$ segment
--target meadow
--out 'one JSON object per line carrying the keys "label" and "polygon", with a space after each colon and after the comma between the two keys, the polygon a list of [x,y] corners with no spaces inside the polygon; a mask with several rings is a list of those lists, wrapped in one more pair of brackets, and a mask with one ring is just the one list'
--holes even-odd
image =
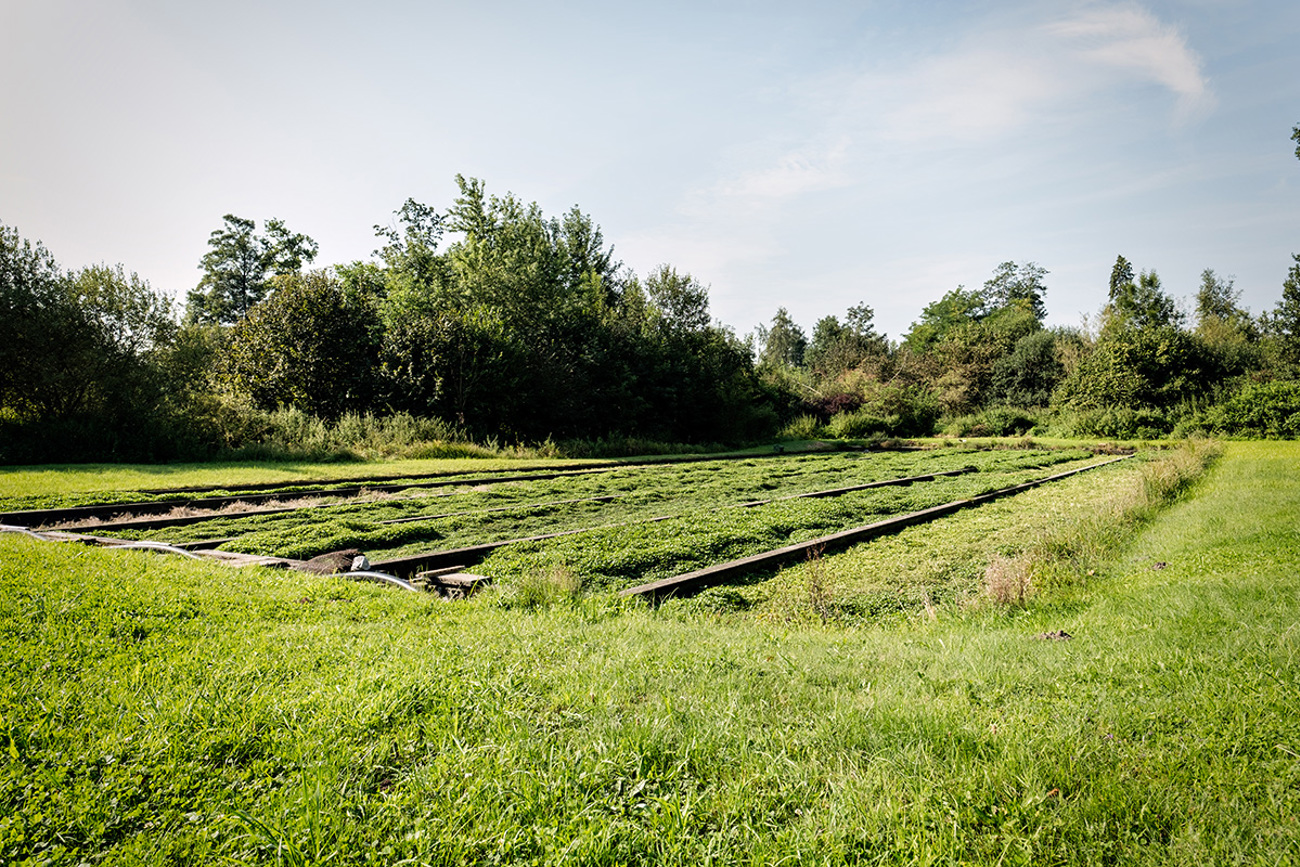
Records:
{"label": "meadow", "polygon": [[[488,560],[498,584],[464,603],[299,573],[246,569],[0,535],[0,862],[16,864],[497,864],[1111,864],[1298,863],[1300,846],[1300,496],[1293,475],[1300,453],[1295,443],[1235,443],[1151,453],[755,579],[655,607],[617,597],[587,567],[573,537]],[[1081,453],[1012,451],[944,455],[957,465],[988,460],[980,472],[883,492],[946,496],[1086,459]],[[720,479],[720,470],[685,484],[674,468],[643,508],[683,507],[683,522],[642,539],[646,545],[693,547],[708,508],[672,496]],[[779,524],[786,539],[838,515],[773,511],[775,519],[727,537],[744,541]],[[812,461],[762,465],[798,469],[794,487],[825,484]],[[614,534],[587,549],[616,555],[628,539]],[[834,498],[832,507],[869,512],[874,503]],[[559,496],[559,490],[526,489],[513,502]]]}

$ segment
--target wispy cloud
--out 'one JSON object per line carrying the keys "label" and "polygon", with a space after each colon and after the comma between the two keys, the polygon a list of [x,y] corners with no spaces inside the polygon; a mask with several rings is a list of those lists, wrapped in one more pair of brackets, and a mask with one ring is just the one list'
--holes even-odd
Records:
{"label": "wispy cloud", "polygon": [[1087,6],[1074,15],[1051,23],[1042,28],[1083,62],[1131,74],[1164,86],[1178,97],[1180,114],[1184,117],[1194,112],[1210,108],[1214,101],[1198,55],[1188,46],[1186,37],[1173,26],[1163,23],[1148,11],[1135,4]]}
{"label": "wispy cloud", "polygon": [[1046,52],[987,44],[1009,39],[1002,33],[995,39],[982,39],[983,44],[964,48],[956,52],[927,59],[914,68],[885,78],[867,77],[859,83],[859,99],[864,108],[879,107],[867,124],[889,140],[914,141],[938,138],[983,140],[1002,135],[1028,122],[1041,106],[1051,103],[1063,87],[1058,73]]}
{"label": "wispy cloud", "polygon": [[1060,17],[973,31],[953,50],[922,59],[911,67],[884,76],[864,75],[857,85],[859,104],[876,118],[874,133],[891,140],[918,141],[941,137],[987,140],[1015,132],[1020,127],[1075,108],[1087,100],[1106,99],[1116,87],[1134,81],[1158,83],[1176,97],[1175,120],[1182,121],[1213,106],[1213,98],[1199,58],[1180,31],[1134,3],[1087,3]]}
{"label": "wispy cloud", "polygon": [[[824,71],[823,79],[803,81],[797,96],[802,108],[817,106],[805,138],[777,146],[767,143],[726,155],[717,181],[686,192],[678,205],[679,221],[656,236],[637,239],[650,247],[686,250],[720,279],[782,256],[793,224],[831,212],[850,213],[849,198],[904,212],[918,196],[944,196],[939,178],[946,163],[933,159],[933,151],[979,149],[985,178],[998,166],[1012,171],[1020,153],[1026,160],[1041,159],[1042,150],[1019,148],[1027,129],[1095,127],[1096,114],[1134,105],[1153,106],[1156,118],[1163,98],[1168,118],[1179,124],[1212,107],[1215,101],[1200,58],[1180,30],[1131,0],[1080,0],[1063,6],[1024,2],[997,18],[949,22],[921,35],[942,49],[901,55],[893,45],[877,44],[870,69]],[[1134,85],[1154,85],[1149,94],[1133,96]],[[853,189],[841,197],[814,195]]]}

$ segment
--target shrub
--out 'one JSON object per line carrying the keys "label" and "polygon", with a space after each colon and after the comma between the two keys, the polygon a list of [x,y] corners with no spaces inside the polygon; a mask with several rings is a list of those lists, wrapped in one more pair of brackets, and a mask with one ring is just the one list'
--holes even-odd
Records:
{"label": "shrub", "polygon": [[630,457],[653,455],[702,454],[726,450],[720,443],[696,444],[662,441],[643,437],[625,436],[609,436],[592,439],[565,439],[557,443],[547,442],[538,447],[543,456],[591,459]]}
{"label": "shrub", "polygon": [[976,414],[960,417],[949,422],[945,428],[945,433],[954,436],[1026,436],[1040,427],[1040,414],[1032,411],[1008,407],[994,407]]}
{"label": "shrub", "polygon": [[855,410],[837,413],[828,424],[826,433],[837,438],[858,438],[880,436],[924,436],[932,434],[939,415],[939,403],[934,394],[927,388],[884,383],[872,380],[863,384],[863,399],[860,407]]}
{"label": "shrub", "polygon": [[860,410],[852,412],[842,412],[833,417],[827,426],[828,435],[838,439],[854,439],[889,434],[892,426],[890,420],[867,411]]}
{"label": "shrub", "polygon": [[779,434],[780,439],[793,440],[815,439],[825,435],[827,431],[816,416],[809,414],[805,414],[796,418],[785,426]]}
{"label": "shrub", "polygon": [[1155,439],[1164,437],[1171,433],[1174,427],[1173,420],[1162,412],[1148,409],[1108,408],[1100,409],[1065,411],[1057,414],[1054,432],[1067,436],[1097,436],[1122,439]]}
{"label": "shrub", "polygon": [[1249,383],[1229,399],[1204,411],[1201,419],[1205,429],[1222,434],[1253,437],[1280,438],[1294,438],[1300,435],[1300,381],[1275,381],[1262,383]]}

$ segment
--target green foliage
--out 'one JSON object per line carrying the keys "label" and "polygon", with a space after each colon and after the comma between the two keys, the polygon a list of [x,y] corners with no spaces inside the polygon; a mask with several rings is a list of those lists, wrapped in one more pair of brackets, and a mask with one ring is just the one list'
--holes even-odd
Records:
{"label": "green foliage", "polygon": [[757,331],[758,340],[761,345],[759,356],[760,364],[774,369],[802,367],[808,345],[808,341],[801,327],[791,319],[786,307],[779,307],[770,326],[760,324]]}
{"label": "green foliage", "polygon": [[991,367],[991,393],[996,401],[1018,407],[1045,407],[1050,403],[1053,392],[1065,375],[1065,368],[1058,356],[1057,347],[1058,334],[1050,331],[1038,331],[1026,335],[1017,340],[1010,353],[996,360]]}
{"label": "green foliage", "polygon": [[382,415],[346,412],[332,421],[311,416],[298,409],[264,411],[222,403],[223,412],[212,421],[211,441],[205,445],[211,450],[202,456],[223,460],[328,461],[387,458],[400,459],[484,458],[497,455],[498,449],[490,445],[473,442],[465,431],[438,418],[421,418],[402,413]]}
{"label": "green foliage", "polygon": [[1211,382],[1211,368],[1202,346],[1188,333],[1171,325],[1138,328],[1117,320],[1105,328],[1094,349],[1062,383],[1055,397],[1057,404],[1066,408],[1102,411],[1168,408],[1205,391]]}
{"label": "green foliage", "polygon": [[810,369],[819,377],[832,378],[863,365],[869,358],[886,356],[889,348],[885,338],[875,332],[873,322],[874,312],[868,305],[860,304],[849,308],[844,325],[834,316],[828,316],[818,321],[804,359]]}
{"label": "green foliage", "polygon": [[982,318],[985,312],[985,297],[977,290],[967,290],[961,285],[938,300],[926,306],[918,322],[913,324],[904,339],[904,345],[916,354],[923,354],[931,349],[954,329]]}
{"label": "green foliage", "polygon": [[1235,288],[1233,278],[1221,278],[1211,269],[1206,268],[1201,274],[1201,283],[1196,295],[1196,313],[1198,325],[1212,317],[1223,321],[1238,322],[1244,327],[1249,324],[1249,316],[1237,305],[1241,295],[1241,290]]}
{"label": "green foliage", "polygon": [[680,274],[668,264],[661,264],[648,275],[645,282],[645,292],[652,309],[658,314],[656,318],[670,331],[700,333],[710,325],[708,290],[689,274]]}
{"label": "green foliage", "polygon": [[264,235],[255,235],[256,223],[251,220],[228,214],[223,217],[224,227],[211,232],[208,242],[210,249],[202,258],[199,267],[205,272],[196,289],[189,292],[186,321],[204,324],[232,324],[247,314],[270,291],[270,277],[295,274],[314,259],[318,250],[317,244],[306,235],[291,232],[282,221],[273,218],[266,221]]}
{"label": "green foliage", "polygon": [[[1006,393],[1011,388],[1021,399],[1036,383],[1016,381],[1029,375],[1024,355],[1008,360],[1018,342],[1040,331],[1045,310],[1042,299],[1047,289],[1042,281],[1047,271],[1034,263],[1003,262],[981,290],[967,290],[960,286],[924,309],[922,316],[904,339],[899,366],[913,378],[932,386],[945,413],[951,416],[968,414],[993,401],[1007,400]],[[1051,368],[1042,373],[1052,375]]]}
{"label": "green foliage", "polygon": [[[369,276],[355,266],[345,279],[381,280],[378,308],[383,327],[381,372],[383,404],[417,414],[437,414],[483,437],[499,437],[509,441],[629,437],[673,441],[735,440],[771,431],[774,420],[753,377],[750,349],[726,329],[709,324],[707,289],[690,275],[661,264],[643,282],[624,272],[592,219],[574,208],[560,219],[547,218],[536,204],[526,205],[513,195],[490,196],[481,181],[457,177],[460,193],[445,217],[410,202],[398,215],[402,227],[379,231],[388,242],[381,254],[387,267]],[[444,228],[461,236],[439,255],[434,247]]]}
{"label": "green foliage", "polygon": [[1132,265],[1123,255],[1119,255],[1112,269],[1109,282],[1108,299],[1113,302],[1122,295],[1131,292],[1134,285],[1135,274]]}
{"label": "green foliage", "polygon": [[995,406],[975,414],[954,419],[945,426],[944,433],[960,437],[999,437],[1024,436],[1034,432],[1036,428],[1043,426],[1043,419],[1040,413],[1008,406]]}
{"label": "green foliage", "polygon": [[438,281],[443,264],[439,261],[436,250],[443,234],[444,217],[430,206],[409,198],[394,214],[399,227],[374,225],[376,235],[388,242],[377,253],[387,268],[404,281],[417,285],[428,285]]}
{"label": "green foliage", "polygon": [[[1136,283],[1131,280],[1131,268],[1121,255],[1112,274],[1112,282],[1107,310],[1107,316],[1121,327],[1137,329],[1168,328],[1182,327],[1184,317],[1178,309],[1175,300],[1163,291],[1159,278],[1154,270],[1141,272]],[[1119,284],[1114,281],[1127,277]]]}
{"label": "green foliage", "polygon": [[1043,298],[1047,290],[1043,280],[1049,271],[1030,261],[1017,266],[1014,262],[1008,261],[1000,264],[995,271],[994,276],[984,283],[983,293],[986,307],[991,311],[1016,306],[1028,310],[1040,323],[1046,316],[1046,309]]}
{"label": "green foliage", "polygon": [[1300,254],[1293,254],[1293,263],[1282,286],[1282,296],[1266,321],[1266,330],[1277,343],[1281,360],[1290,365],[1300,365]]}
{"label": "green foliage", "polygon": [[932,435],[941,410],[938,399],[934,392],[923,386],[906,384],[902,382],[883,382],[873,379],[862,379],[856,385],[856,406],[834,413],[827,424],[826,433],[832,437],[852,439],[883,435],[903,437]]}
{"label": "green foliage", "polygon": [[169,302],[134,274],[127,275],[121,267],[93,266],[76,273],[62,274],[52,256],[40,245],[21,239],[16,230],[0,226],[0,364],[0,406],[15,420],[47,421],[119,412],[141,412],[156,396],[149,356],[168,343],[175,330]]}
{"label": "green foliage", "polygon": [[1196,297],[1197,323],[1195,333],[1217,369],[1219,378],[1235,377],[1260,368],[1263,356],[1258,326],[1248,312],[1239,307],[1240,290],[1235,289],[1232,278],[1220,279],[1210,268],[1202,272],[1202,281]]}
{"label": "green foliage", "polygon": [[153,454],[153,425],[163,422],[170,384],[164,360],[176,330],[169,301],[134,274],[127,274],[122,267],[95,266],[64,274],[43,246],[21,239],[16,230],[0,226],[0,428],[0,461],[9,462],[93,453],[122,456]]}
{"label": "green foliage", "polygon": [[379,320],[372,306],[362,297],[346,295],[338,281],[327,272],[317,271],[305,275],[293,274],[276,278],[274,294],[254,307],[232,328],[223,363],[224,379],[237,394],[245,395],[261,409],[294,408],[331,420],[348,411],[360,411],[372,405],[375,375],[375,359],[379,345]]}
{"label": "green foliage", "polygon": [[[979,319],[951,329],[944,338],[930,349],[927,362],[934,367],[933,382],[943,409],[950,414],[968,412],[989,402],[996,394],[998,365],[1013,352],[1019,341],[1039,331],[1042,327],[1031,311],[1022,306],[1015,305],[999,309]],[[1002,373],[1005,379],[1010,372],[1005,366],[1015,362],[1004,362]]]}
{"label": "green foliage", "polygon": [[825,426],[817,416],[809,414],[804,414],[797,417],[782,428],[779,434],[781,439],[792,440],[803,440],[818,439],[828,432]]}
{"label": "green foliage", "polygon": [[978,332],[971,327],[985,320],[995,320],[988,323],[994,333],[1017,332],[1016,337],[1038,328],[1046,313],[1043,298],[1047,290],[1043,280],[1048,271],[1035,263],[1030,262],[1019,265],[1009,261],[1000,264],[981,290],[968,290],[959,286],[925,308],[920,319],[904,338],[904,344],[912,351],[919,354],[930,352],[947,339],[967,345]]}
{"label": "green foliage", "polygon": [[1248,382],[1238,391],[1222,402],[1207,409],[1200,418],[1200,423],[1210,432],[1232,436],[1276,438],[1300,438],[1300,381],[1272,381],[1268,382]]}
{"label": "green foliage", "polygon": [[860,439],[891,434],[891,420],[864,409],[836,413],[826,425],[826,434],[836,439]]}
{"label": "green foliage", "polygon": [[185,326],[177,331],[166,302],[119,265],[63,274],[46,251],[5,229],[0,255],[0,461],[118,457],[174,458],[233,453],[318,454],[315,433],[269,434],[267,412],[289,407],[325,426],[348,413],[442,419],[480,442],[626,451],[626,443],[738,444],[770,437],[783,423],[842,437],[927,434],[943,414],[951,426],[1002,427],[988,409],[1053,405],[1063,413],[1058,429],[1194,430],[1208,404],[1246,380],[1300,374],[1300,263],[1290,269],[1277,310],[1255,322],[1231,282],[1206,269],[1196,299],[1196,329],[1192,333],[1154,271],[1140,272],[1121,255],[1112,269],[1100,335],[1043,330],[1046,269],[1032,262],[1002,262],[979,290],[955,289],[927,306],[900,345],[875,332],[872,309],[863,303],[819,320],[809,340],[784,307],[753,339],[710,320],[708,289],[701,281],[664,263],[640,279],[617,262],[598,225],[577,207],[555,218],[511,194],[490,195],[482,181],[457,175],[458,195],[446,212],[409,198],[382,227],[373,260],[303,275],[317,245],[272,219],[260,235],[254,222],[230,214],[211,236]]}
{"label": "green foliage", "polygon": [[1051,428],[1054,433],[1069,437],[1087,437],[1094,436],[1117,439],[1136,439],[1143,440],[1158,439],[1167,435],[1174,430],[1174,424],[1168,413],[1159,410],[1124,407],[1117,407],[1070,409],[1058,411],[1053,418]]}

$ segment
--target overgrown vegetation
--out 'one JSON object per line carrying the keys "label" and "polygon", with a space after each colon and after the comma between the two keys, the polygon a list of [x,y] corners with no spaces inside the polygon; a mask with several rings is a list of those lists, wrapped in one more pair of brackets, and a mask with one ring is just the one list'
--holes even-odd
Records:
{"label": "overgrown vegetation", "polygon": [[[1045,587],[1023,607],[966,607],[931,580],[912,587],[902,567],[892,577],[915,606],[880,617],[864,606],[855,619],[835,604],[862,574],[844,565],[889,539],[814,561],[821,578],[784,577],[809,619],[776,616],[775,599],[722,616],[679,605],[656,610],[573,593],[575,579],[560,572],[533,575],[536,586],[453,604],[334,579],[195,564],[150,554],[110,552],[0,535],[0,859],[7,863],[543,863],[547,864],[978,863],[1134,864],[1287,863],[1300,859],[1300,726],[1294,713],[1300,680],[1300,541],[1292,444],[1233,444],[1190,499],[1175,496],[1204,454],[1148,462],[1145,486],[1175,507],[1131,524],[1082,583]],[[992,520],[1031,536],[1068,514],[1130,496],[1143,468],[1135,461],[945,519],[930,536],[898,535],[897,566],[942,568],[955,540],[987,537]]]}
{"label": "overgrown vegetation", "polygon": [[[224,550],[304,559],[331,551],[356,547],[376,560],[390,556],[466,546],[571,530],[586,530],[576,535],[512,546],[493,555],[475,570],[508,582],[561,570],[580,574],[590,588],[621,587],[868,522],[876,518],[932,506],[1021,482],[1044,474],[1045,470],[1087,464],[1093,456],[1083,449],[1028,449],[983,451],[943,449],[922,453],[775,455],[750,459],[631,467],[556,479],[479,486],[472,477],[460,488],[406,491],[376,499],[271,515],[220,515],[196,524],[143,531],[120,531],[124,536],[184,543],[222,538]],[[782,499],[791,495],[968,467],[978,472],[901,487],[884,487],[823,499]],[[741,503],[776,500],[760,507],[741,507]],[[116,534],[109,526],[95,531],[103,536]]]}
{"label": "overgrown vegetation", "polygon": [[[1024,607],[1044,593],[1057,598],[1089,585],[1103,565],[1211,464],[1220,449],[1206,441],[1188,440],[1177,447],[1152,452],[1001,501],[995,501],[961,517],[915,527],[837,555],[787,569],[770,581],[707,592],[698,598],[670,604],[689,612],[703,609],[718,615],[796,623],[825,620],[844,623],[928,614],[938,605],[948,610]],[[810,587],[817,587],[818,605],[809,605]]]}

